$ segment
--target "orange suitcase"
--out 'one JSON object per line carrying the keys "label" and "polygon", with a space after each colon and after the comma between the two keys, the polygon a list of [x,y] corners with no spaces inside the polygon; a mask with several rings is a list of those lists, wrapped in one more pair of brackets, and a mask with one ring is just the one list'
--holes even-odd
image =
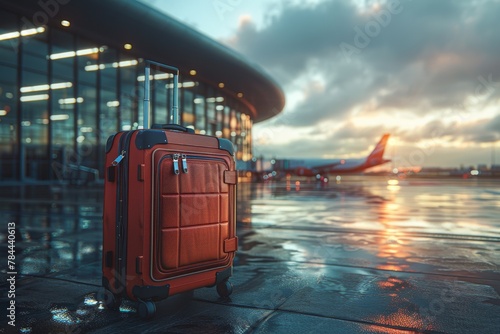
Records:
{"label": "orange suitcase", "polygon": [[178,69],[149,61],[146,63],[145,98],[145,129],[120,132],[109,138],[106,147],[106,171],[104,195],[103,234],[103,256],[102,265],[106,304],[111,307],[118,305],[123,297],[138,301],[138,313],[145,318],[153,317],[156,309],[155,302],[172,295],[202,287],[216,286],[220,297],[228,297],[232,291],[232,285],[228,280],[232,273],[233,259],[237,246],[235,209],[237,176],[234,157],[234,146],[229,140],[208,136],[193,134],[192,130],[174,124],[148,129],[149,75],[151,66],[174,74],[174,89],[173,108],[174,122],[177,122],[177,83]]}

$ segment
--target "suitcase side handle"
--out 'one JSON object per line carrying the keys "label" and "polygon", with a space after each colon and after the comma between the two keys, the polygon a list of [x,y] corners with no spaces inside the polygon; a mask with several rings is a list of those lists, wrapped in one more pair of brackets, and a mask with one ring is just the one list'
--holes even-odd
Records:
{"label": "suitcase side handle", "polygon": [[177,67],[171,66],[148,60],[145,60],[145,69],[144,92],[143,115],[143,128],[148,130],[150,123],[149,125],[150,93],[150,77],[151,67],[154,67],[154,69],[164,72],[173,74],[173,94],[171,111],[172,119],[173,124],[179,124],[178,99],[178,82],[179,70]]}
{"label": "suitcase side handle", "polygon": [[162,129],[180,131],[185,132],[193,134],[195,133],[194,129],[185,127],[177,124],[153,124],[151,128],[154,129]]}

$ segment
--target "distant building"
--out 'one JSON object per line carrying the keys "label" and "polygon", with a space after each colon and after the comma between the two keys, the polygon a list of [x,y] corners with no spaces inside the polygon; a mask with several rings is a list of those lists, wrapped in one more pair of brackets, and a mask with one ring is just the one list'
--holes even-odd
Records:
{"label": "distant building", "polygon": [[[244,164],[252,160],[252,125],[281,113],[285,103],[283,91],[268,75],[233,51],[171,18],[137,1],[129,0],[15,0],[0,0],[0,180],[11,182],[59,182],[89,174],[93,177],[103,178],[104,148],[108,136],[118,131],[138,128],[142,122],[142,58],[180,67],[180,108],[182,125],[194,128],[198,133],[228,138],[237,146],[236,158]],[[168,123],[171,115],[168,109],[171,99],[171,82],[169,77],[158,73],[152,83],[152,123]]]}
{"label": "distant building", "polygon": [[487,165],[485,164],[478,164],[477,170],[481,171],[485,171],[489,170]]}

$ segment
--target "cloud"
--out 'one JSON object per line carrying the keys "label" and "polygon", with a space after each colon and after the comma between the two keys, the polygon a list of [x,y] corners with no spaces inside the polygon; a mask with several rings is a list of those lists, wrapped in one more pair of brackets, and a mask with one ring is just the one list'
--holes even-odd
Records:
{"label": "cloud", "polygon": [[268,157],[287,158],[360,158],[367,155],[369,152],[381,138],[382,134],[379,127],[375,126],[361,129],[351,122],[338,124],[340,125],[333,130],[327,126],[315,128],[309,128],[305,131],[301,131],[298,137],[288,141],[277,140],[287,134],[286,128],[275,128],[271,131],[268,127],[265,131],[256,133],[257,138],[255,143],[254,152],[257,156],[263,155]]}
{"label": "cloud", "polygon": [[[390,130],[408,143],[414,143],[434,135],[447,140],[487,142],[499,140],[500,119],[497,113],[485,112],[500,101],[500,22],[500,3],[496,1],[408,0],[366,1],[364,7],[357,2],[332,0],[317,2],[312,5],[283,5],[279,10],[273,9],[264,26],[257,28],[249,19],[242,21],[237,32],[229,44],[269,71],[283,87],[289,100],[295,101],[282,114],[269,122],[267,126],[287,126],[291,129],[290,144],[275,149],[286,151],[301,147],[303,151],[327,149],[327,144],[307,143],[307,139],[293,140],[293,129],[312,126],[318,134],[327,123],[348,124],[354,135],[359,135],[366,126],[360,126],[363,116],[382,114],[390,120],[403,112],[428,120],[415,125],[402,121],[399,128],[392,125],[385,127],[377,126],[378,134],[372,134],[370,140]],[[443,120],[443,114],[452,119],[452,114],[484,113],[484,121],[470,122],[459,118],[454,122]],[[325,142],[336,137],[332,135],[325,137]]]}
{"label": "cloud", "polygon": [[339,37],[347,35],[353,23],[351,20],[354,16],[355,8],[347,2],[324,2],[314,6],[285,6],[279,16],[268,17],[267,27],[258,31],[256,25],[248,21],[241,24],[236,36],[231,42],[235,48],[255,61],[265,66],[275,72],[280,72],[281,76],[289,78],[297,75],[304,71],[310,59],[329,57],[332,52],[336,51],[340,42]]}

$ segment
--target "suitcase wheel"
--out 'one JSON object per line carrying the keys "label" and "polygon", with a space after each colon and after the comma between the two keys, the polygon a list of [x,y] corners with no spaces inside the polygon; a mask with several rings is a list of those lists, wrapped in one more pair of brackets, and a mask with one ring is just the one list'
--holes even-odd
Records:
{"label": "suitcase wheel", "polygon": [[155,315],[156,311],[156,306],[154,302],[149,301],[145,301],[139,300],[138,311],[141,318],[146,319],[150,319]]}
{"label": "suitcase wheel", "polygon": [[121,304],[121,298],[117,296],[116,296],[110,291],[106,289],[102,288],[97,293],[97,300],[102,302],[106,307],[107,309],[114,310],[118,310]]}
{"label": "suitcase wheel", "polygon": [[224,281],[216,285],[217,292],[221,298],[227,298],[232,294],[233,290],[233,285],[227,280]]}

